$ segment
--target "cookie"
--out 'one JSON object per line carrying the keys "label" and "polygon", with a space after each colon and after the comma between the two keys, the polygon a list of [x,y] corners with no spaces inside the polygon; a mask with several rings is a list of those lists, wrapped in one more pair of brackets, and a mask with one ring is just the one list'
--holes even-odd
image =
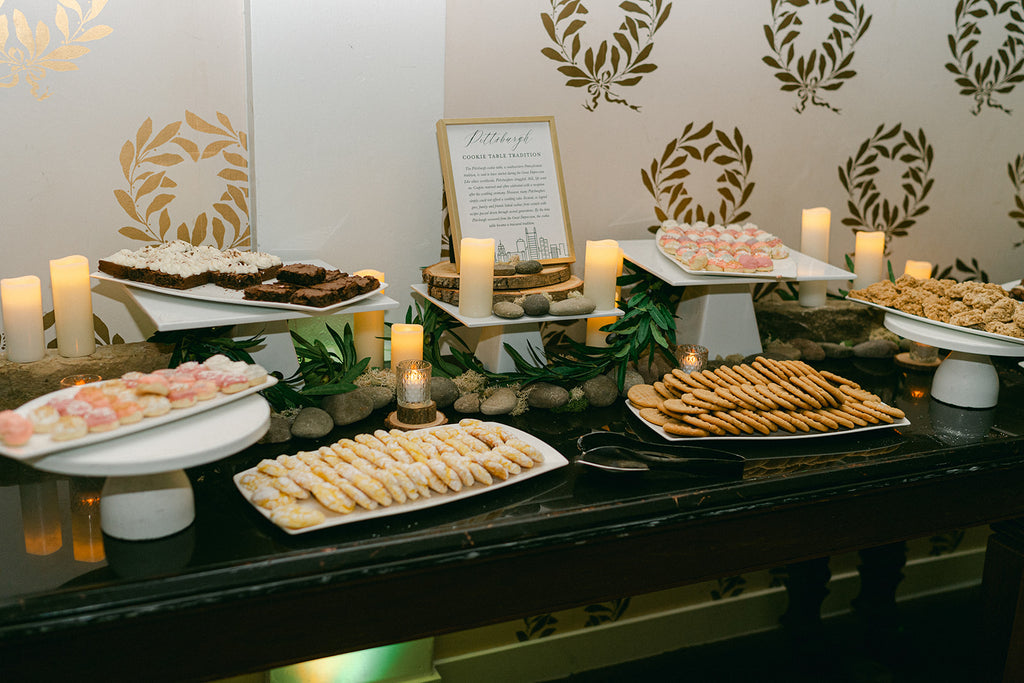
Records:
{"label": "cookie", "polygon": [[686,390],[694,388],[707,388],[704,384],[691,377],[692,373],[688,373],[681,370],[682,369],[674,368],[671,374],[683,384],[690,388]]}
{"label": "cookie", "polygon": [[706,437],[710,433],[706,430],[690,426],[677,422],[671,422],[663,426],[665,432],[676,436],[699,437]]}
{"label": "cookie", "polygon": [[731,375],[725,366],[714,369],[713,372],[718,378],[720,382],[720,386],[727,386],[742,383],[742,377]]}
{"label": "cookie", "polygon": [[662,410],[673,415],[700,414],[707,412],[708,408],[704,408],[687,403],[682,399],[668,399],[663,402]]}
{"label": "cookie", "polygon": [[731,384],[742,384],[746,382],[745,378],[730,366],[721,366],[716,370],[716,374],[722,373],[732,379]]}
{"label": "cookie", "polygon": [[820,370],[819,374],[835,384],[849,386],[856,389],[860,389],[860,385],[853,381],[826,370]]}
{"label": "cookie", "polygon": [[792,433],[797,431],[797,428],[794,422],[787,417],[787,414],[782,411],[776,410],[772,410],[768,411],[763,411],[760,415],[782,429]]}
{"label": "cookie", "polygon": [[675,418],[656,408],[642,408],[639,412],[641,418],[651,423],[659,426],[663,426]]}
{"label": "cookie", "polygon": [[840,385],[840,391],[847,396],[858,401],[870,401],[881,402],[880,397],[866,390],[852,387],[848,385]]}
{"label": "cookie", "polygon": [[727,432],[723,428],[718,426],[712,422],[704,420],[703,416],[687,415],[680,416],[680,421],[684,422],[692,427],[706,431],[706,432],[720,436],[724,436]]}
{"label": "cookie", "polygon": [[793,377],[793,384],[804,390],[804,392],[816,398],[822,407],[828,406],[837,407],[840,403],[831,394],[820,387],[806,376]]}
{"label": "cookie", "polygon": [[899,419],[903,419],[905,417],[905,413],[900,409],[881,402],[873,401],[864,401],[863,403],[865,406]]}
{"label": "cookie", "polygon": [[741,364],[733,367],[734,370],[752,384],[763,384],[767,383],[766,378],[749,366],[745,364]]}
{"label": "cookie", "polygon": [[727,400],[713,391],[694,389],[692,393],[695,398],[717,406],[717,409],[731,409],[735,407],[733,403]]}
{"label": "cookie", "polygon": [[732,435],[739,435],[741,430],[730,421],[717,416],[715,413],[708,413],[700,416],[700,419],[719,428]]}
{"label": "cookie", "polygon": [[690,373],[690,377],[703,385],[701,388],[707,389],[713,391],[718,386],[716,377],[713,373],[707,370]]}
{"label": "cookie", "polygon": [[666,387],[675,393],[677,398],[690,391],[694,388],[682,382],[673,373],[667,373],[662,380]]}
{"label": "cookie", "polygon": [[834,430],[839,428],[839,423],[831,417],[823,410],[817,411],[803,411],[802,415],[810,419],[822,424],[829,430]]}
{"label": "cookie", "polygon": [[711,414],[717,418],[732,425],[738,432],[741,431],[747,434],[752,434],[754,431],[754,427],[749,424],[744,420],[735,415],[731,412],[723,411],[717,411]]}
{"label": "cookie", "polygon": [[776,425],[765,417],[763,413],[745,409],[741,409],[736,411],[730,411],[732,415],[748,424],[754,429],[766,435],[776,430]]}
{"label": "cookie", "polygon": [[830,394],[835,400],[837,406],[845,402],[845,396],[838,388],[830,383],[825,377],[820,374],[815,374],[808,376],[808,380],[813,382],[822,389]]}
{"label": "cookie", "polygon": [[627,392],[627,397],[631,403],[641,408],[659,408],[664,399],[655,389],[652,385],[644,384],[637,384],[630,387]]}
{"label": "cookie", "polygon": [[760,357],[752,363],[752,367],[773,382],[780,382],[785,381],[789,378],[784,374],[780,374],[776,372],[774,368],[767,364],[766,359],[760,358]]}
{"label": "cookie", "polygon": [[662,382],[656,381],[653,385],[655,390],[662,398],[667,399],[678,398],[678,396],[674,393]]}
{"label": "cookie", "polygon": [[839,425],[848,429],[852,429],[857,426],[851,416],[842,412],[835,408],[829,408],[819,412],[829,417],[839,424]]}

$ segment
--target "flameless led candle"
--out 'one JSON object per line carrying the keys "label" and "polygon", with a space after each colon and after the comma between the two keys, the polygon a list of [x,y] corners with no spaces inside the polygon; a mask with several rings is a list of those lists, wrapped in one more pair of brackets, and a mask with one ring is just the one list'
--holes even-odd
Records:
{"label": "flameless led candle", "polygon": [[480,239],[470,238],[463,238],[460,243],[459,283],[459,313],[466,317],[477,318],[490,316],[492,311],[493,275],[495,243],[493,238]]}
{"label": "flameless led candle", "polygon": [[391,367],[396,370],[401,362],[405,360],[421,360],[423,348],[423,326],[418,324],[395,323],[391,329]]}
{"label": "flameless led candle", "polygon": [[584,280],[584,296],[594,302],[597,310],[607,310],[613,308],[615,304],[616,276],[620,271],[622,259],[618,243],[614,239],[595,241],[587,241],[586,246]]}
{"label": "flameless led candle", "polygon": [[854,262],[854,272],[856,276],[853,286],[856,289],[861,289],[881,280],[883,276],[883,257],[885,245],[885,233],[881,231],[869,232],[859,230],[856,235]]}
{"label": "flameless led candle", "polygon": [[78,357],[92,354],[95,350],[95,342],[88,259],[78,254],[50,261],[50,272],[58,348],[60,355],[67,357]]}
{"label": "flameless led candle", "polygon": [[599,317],[587,318],[586,345],[593,347],[608,347],[607,338],[610,332],[601,331],[600,328],[610,324],[618,319],[614,316],[601,316]]}
{"label": "flameless led candle", "polygon": [[[353,314],[354,343],[358,359],[370,358],[367,368],[380,368],[384,366],[385,311],[379,311],[357,312]],[[366,269],[357,271],[355,275],[374,277],[382,284],[385,282],[384,273],[380,271]]]}
{"label": "flameless led candle", "polygon": [[40,278],[31,275],[17,278],[0,279],[0,301],[6,345],[6,355],[8,360],[15,362],[29,362],[40,360],[45,354],[45,349]]}
{"label": "flameless led candle", "polygon": [[925,261],[907,260],[905,265],[904,274],[920,279],[928,279],[931,277],[932,267],[932,263]]}
{"label": "flameless led candle", "polygon": [[[801,253],[824,262],[828,261],[830,221],[830,209],[822,207],[802,210]],[[825,306],[827,285],[826,281],[806,281],[799,284],[799,302],[801,306],[808,307]]]}

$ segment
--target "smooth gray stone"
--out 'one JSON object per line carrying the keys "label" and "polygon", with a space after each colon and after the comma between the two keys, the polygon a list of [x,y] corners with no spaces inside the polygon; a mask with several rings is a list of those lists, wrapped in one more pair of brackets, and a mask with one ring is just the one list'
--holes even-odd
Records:
{"label": "smooth gray stone", "polygon": [[440,410],[453,404],[459,397],[459,390],[457,386],[451,379],[445,377],[435,376],[431,378],[431,398]]}
{"label": "smooth gray stone", "polygon": [[471,393],[460,396],[454,403],[452,407],[456,412],[466,414],[471,414],[480,412],[480,396],[476,393]]}
{"label": "smooth gray stone", "polygon": [[303,407],[291,424],[291,433],[294,437],[313,439],[322,437],[331,432],[335,425],[331,415],[319,408],[313,407]]}
{"label": "smooth gray stone", "polygon": [[[640,373],[632,369],[627,369],[625,374],[623,388],[620,395],[625,397],[630,387],[635,385],[644,383],[644,378]],[[614,381],[617,381],[617,370],[614,370],[606,375]]]}
{"label": "smooth gray stone", "polygon": [[291,437],[291,422],[286,418],[279,415],[271,415],[270,422],[268,430],[260,440],[260,443],[283,443],[289,441]]}
{"label": "smooth gray stone", "polygon": [[586,381],[583,385],[583,391],[589,405],[598,408],[610,406],[618,399],[619,395],[618,388],[616,382],[610,378],[604,375],[599,375]]}
{"label": "smooth gray stone", "polygon": [[593,301],[585,297],[570,297],[564,300],[552,302],[549,311],[550,315],[563,316],[584,315],[593,312],[596,307]]}
{"label": "smooth gray stone", "polygon": [[516,274],[516,268],[514,264],[504,263],[497,263],[494,265],[493,274],[495,276],[507,276]]}
{"label": "smooth gray stone", "polygon": [[531,391],[528,398],[528,404],[534,408],[551,409],[563,406],[569,401],[570,395],[568,391],[562,387],[551,383],[543,382],[539,382],[532,385]]}
{"label": "smooth gray stone", "polygon": [[514,319],[523,317],[524,313],[524,308],[512,302],[502,301],[494,304],[492,311],[496,316],[507,319]]}
{"label": "smooth gray stone", "polygon": [[537,293],[528,295],[524,298],[522,305],[525,315],[536,316],[546,315],[549,311],[551,302],[545,295]]}
{"label": "smooth gray stone", "polygon": [[517,398],[515,392],[508,388],[503,387],[498,389],[489,397],[482,402],[480,406],[480,412],[487,415],[502,415],[510,413],[515,407],[517,402]]}
{"label": "smooth gray stone", "polygon": [[853,347],[847,345],[829,342],[821,342],[821,346],[827,358],[833,358],[840,359],[852,357],[854,353]]}
{"label": "smooth gray stone", "polygon": [[388,406],[395,400],[395,395],[393,390],[384,386],[366,386],[359,389],[370,397],[373,404],[373,410],[377,410]]}
{"label": "smooth gray stone", "polygon": [[853,347],[853,353],[855,357],[864,358],[886,358],[894,356],[898,350],[898,344],[888,339],[876,339],[863,342]]}
{"label": "smooth gray stone", "polygon": [[789,343],[800,351],[801,359],[807,361],[818,361],[822,360],[826,357],[824,350],[818,342],[805,338],[793,338]]}
{"label": "smooth gray stone", "polygon": [[362,389],[357,389],[350,392],[327,396],[322,401],[321,406],[331,417],[337,426],[352,424],[368,417],[375,408],[370,394]]}
{"label": "smooth gray stone", "polygon": [[802,356],[801,350],[796,346],[792,344],[779,341],[775,341],[768,344],[764,347],[764,355],[769,358],[779,360],[799,360]]}
{"label": "smooth gray stone", "polygon": [[521,274],[533,274],[540,273],[544,267],[538,260],[527,260],[518,262],[515,267],[516,273]]}

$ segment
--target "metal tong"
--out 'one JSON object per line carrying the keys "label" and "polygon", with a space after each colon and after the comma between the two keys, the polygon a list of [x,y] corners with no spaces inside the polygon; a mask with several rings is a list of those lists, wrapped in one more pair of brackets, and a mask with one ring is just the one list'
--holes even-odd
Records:
{"label": "metal tong", "polygon": [[685,444],[658,444],[641,441],[625,435],[606,431],[595,431],[579,437],[577,444],[581,452],[577,462],[607,471],[640,473],[645,472],[656,472],[685,474],[732,479],[742,479],[745,458],[737,454],[708,447]]}

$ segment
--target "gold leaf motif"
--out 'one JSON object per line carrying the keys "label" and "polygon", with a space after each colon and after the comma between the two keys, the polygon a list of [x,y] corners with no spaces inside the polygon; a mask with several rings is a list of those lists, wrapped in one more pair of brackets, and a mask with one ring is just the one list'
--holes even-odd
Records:
{"label": "gold leaf motif", "polygon": [[235,153],[231,153],[225,152],[223,156],[225,160],[232,164],[243,168],[247,168],[247,159],[243,156]]}
{"label": "gold leaf motif", "polygon": [[181,126],[181,120],[167,125],[160,131],[146,147],[142,152],[147,152],[154,148],[164,144],[176,135]]}
{"label": "gold leaf motif", "polygon": [[191,127],[199,132],[218,135],[227,135],[227,132],[207,122],[193,113],[186,110],[186,120],[190,127]]}
{"label": "gold leaf motif", "polygon": [[0,53],[6,48],[6,44],[9,36],[8,20],[6,15],[2,15],[0,18]]}
{"label": "gold leaf motif", "polygon": [[136,133],[136,148],[141,152],[144,148],[146,142],[152,134],[153,123],[151,118],[147,118],[142,123]]}
{"label": "gold leaf motif", "polygon": [[179,146],[189,154],[193,161],[198,161],[200,154],[198,146],[196,143],[186,138],[176,137],[171,141]]}
{"label": "gold leaf motif", "polygon": [[134,147],[130,141],[126,141],[122,147],[119,158],[125,178],[130,180],[130,170],[132,163],[134,160]]}
{"label": "gold leaf motif", "polygon": [[231,181],[248,182],[248,175],[244,172],[233,169],[224,169],[217,174],[220,177]]}
{"label": "gold leaf motif", "polygon": [[86,18],[87,21],[93,19],[100,13],[107,3],[107,0],[93,0],[90,10]]}
{"label": "gold leaf motif", "polygon": [[81,21],[82,18],[82,12],[81,8],[79,4],[76,0],[57,0],[60,4],[74,11],[78,16]]}
{"label": "gold leaf motif", "polygon": [[214,156],[222,150],[234,144],[234,140],[221,140],[210,143],[203,151],[202,156],[203,160]]}
{"label": "gold leaf motif", "polygon": [[50,39],[49,29],[46,24],[41,21],[37,23],[37,26],[35,40],[35,48],[38,53],[43,53],[49,45]]}
{"label": "gold leaf motif", "polygon": [[64,60],[75,59],[88,53],[90,49],[84,46],[74,45],[63,45],[56,48],[47,55],[47,58],[53,60]]}
{"label": "gold leaf motif", "polygon": [[18,10],[14,10],[13,17],[17,38],[29,51],[30,55],[34,56],[34,39],[30,28],[24,14]]}
{"label": "gold leaf motif", "polygon": [[130,226],[126,226],[119,229],[119,233],[131,239],[145,241],[160,241],[155,238],[143,232],[137,228]]}
{"label": "gold leaf motif", "polygon": [[63,35],[65,41],[69,41],[70,35],[69,21],[64,7],[58,5],[55,16],[55,23]]}
{"label": "gold leaf motif", "polygon": [[77,38],[82,42],[91,41],[100,39],[110,34],[113,30],[110,26],[104,25],[98,25],[89,29]]}
{"label": "gold leaf motif", "polygon": [[37,62],[37,65],[46,69],[57,71],[71,71],[78,70],[78,66],[71,62],[63,61],[52,61],[46,60]]}
{"label": "gold leaf motif", "polygon": [[145,158],[147,162],[167,167],[175,165],[182,162],[184,159],[179,154],[167,153]]}

